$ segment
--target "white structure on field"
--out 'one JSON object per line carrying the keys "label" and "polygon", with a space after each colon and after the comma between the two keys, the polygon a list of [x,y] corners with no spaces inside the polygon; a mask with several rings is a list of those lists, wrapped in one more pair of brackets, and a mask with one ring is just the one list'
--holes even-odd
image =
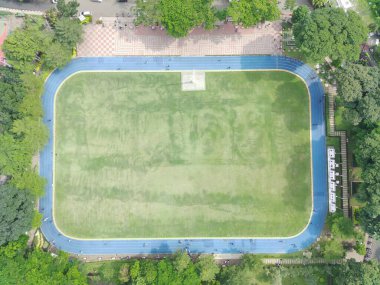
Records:
{"label": "white structure on field", "polygon": [[185,71],[181,72],[182,91],[197,91],[204,90],[206,89],[205,78],[205,72],[203,71],[196,71],[192,70],[194,71]]}

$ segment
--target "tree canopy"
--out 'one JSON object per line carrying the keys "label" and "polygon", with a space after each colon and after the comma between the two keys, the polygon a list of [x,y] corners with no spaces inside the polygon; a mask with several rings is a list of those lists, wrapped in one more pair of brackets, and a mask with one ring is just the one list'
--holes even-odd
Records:
{"label": "tree canopy", "polygon": [[246,27],[252,26],[257,24],[263,21],[272,21],[278,19],[280,16],[280,12],[277,5],[277,1],[269,0],[233,0],[227,10],[228,14],[232,17],[233,21]]}
{"label": "tree canopy", "polygon": [[162,24],[166,29],[171,36],[176,37],[183,37],[187,35],[189,31],[195,27],[209,21],[215,22],[215,17],[209,20],[209,14],[213,12],[211,12],[211,0],[161,0],[159,5],[160,15],[161,15],[160,20]]}
{"label": "tree canopy", "polygon": [[37,285],[50,284],[55,285],[66,284],[81,285],[87,284],[86,278],[79,270],[78,263],[73,260],[70,260],[67,254],[59,253],[56,257],[47,252],[44,252],[37,249],[24,254],[18,254],[12,257],[0,255],[0,279],[3,284],[26,284]]}
{"label": "tree canopy", "polygon": [[346,110],[345,116],[353,125],[357,125],[362,122],[368,124],[372,124],[377,123],[380,119],[380,73],[378,67],[370,67],[357,64],[347,63],[337,71],[338,93]]}
{"label": "tree canopy", "polygon": [[75,0],[69,0],[66,4],[66,1],[64,0],[58,0],[57,2],[57,6],[58,16],[61,17],[66,18],[70,18],[76,16],[78,12],[79,3]]}
{"label": "tree canopy", "polygon": [[346,12],[342,9],[338,8],[324,8],[317,9],[307,15],[302,17],[299,21],[294,23],[293,28],[293,32],[297,46],[308,56],[313,60],[320,61],[326,57],[330,57],[332,60],[349,61],[354,61],[359,58],[360,50],[360,45],[366,40],[368,31],[359,15],[355,12],[351,10]]}
{"label": "tree canopy", "polygon": [[21,116],[19,108],[25,96],[25,90],[23,87],[19,72],[15,72],[8,68],[0,66],[0,125],[0,134],[10,129],[12,124],[13,120],[19,119]]}
{"label": "tree canopy", "polygon": [[14,241],[18,239],[23,233],[30,229],[32,221],[33,216],[33,212],[32,195],[27,191],[21,191],[13,186],[8,184],[0,185],[0,246],[8,242]]}
{"label": "tree canopy", "polygon": [[74,47],[82,40],[82,36],[83,32],[82,30],[82,26],[79,21],[80,20],[74,20],[67,18],[61,18],[55,23],[54,36],[57,42],[58,42],[67,47],[69,50]]}

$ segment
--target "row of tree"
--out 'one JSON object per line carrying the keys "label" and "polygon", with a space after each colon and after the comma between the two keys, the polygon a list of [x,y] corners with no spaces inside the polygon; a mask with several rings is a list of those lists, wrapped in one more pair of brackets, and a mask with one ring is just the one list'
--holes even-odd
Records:
{"label": "row of tree", "polygon": [[53,26],[47,24],[44,18],[33,16],[26,17],[22,27],[11,33],[6,39],[2,47],[9,65],[5,67],[0,67],[0,172],[1,179],[0,194],[0,246],[16,240],[19,236],[33,227],[38,227],[41,222],[41,216],[38,212],[33,210],[35,200],[43,194],[45,182],[38,174],[36,165],[32,165],[32,159],[44,145],[48,138],[48,131],[42,120],[43,113],[41,99],[43,88],[44,76],[38,76],[40,73],[44,75],[53,69],[64,65],[72,58],[72,50],[81,38],[82,30],[80,23],[73,17],[77,12],[78,3],[73,1],[66,4],[64,0],[58,0],[57,20]]}
{"label": "row of tree", "polygon": [[358,197],[365,205],[361,210],[359,214],[360,221],[367,232],[373,235],[380,239],[380,145],[380,71],[378,67],[371,67],[358,64],[347,63],[337,71],[338,92],[340,100],[340,104],[344,109],[344,118],[351,123],[352,127],[351,132],[353,136],[355,160],[362,169],[361,177],[363,181],[359,190]]}
{"label": "row of tree", "polygon": [[151,285],[185,284],[197,285],[206,284],[221,285],[278,284],[327,284],[331,280],[329,284],[366,285],[378,284],[380,280],[380,267],[377,262],[359,263],[352,261],[339,265],[312,265],[282,266],[264,265],[258,255],[244,255],[238,264],[223,266],[216,264],[212,256],[204,255],[192,259],[184,252],[178,252],[171,257],[160,260],[154,260],[150,259],[108,262],[103,263],[99,266],[81,266],[82,270],[88,277],[90,283],[97,284],[112,284]]}
{"label": "row of tree", "polygon": [[280,12],[277,6],[277,2],[273,0],[232,0],[227,10],[218,10],[212,6],[214,0],[153,0],[149,1],[141,0],[137,0],[137,14],[136,25],[142,24],[148,26],[153,26],[160,25],[164,26],[168,33],[175,37],[185,37],[194,27],[202,25],[207,29],[213,29],[217,20],[225,20],[228,14],[235,23],[248,27],[267,20],[271,21],[279,18]]}

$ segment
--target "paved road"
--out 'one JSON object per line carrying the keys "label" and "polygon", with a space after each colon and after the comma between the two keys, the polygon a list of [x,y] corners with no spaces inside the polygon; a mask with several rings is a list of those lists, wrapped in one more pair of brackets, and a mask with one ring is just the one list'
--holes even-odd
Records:
{"label": "paved road", "polygon": [[[43,222],[41,229],[47,240],[59,249],[76,254],[158,254],[171,253],[180,249],[187,250],[191,253],[210,253],[225,254],[248,253],[289,253],[301,250],[311,245],[318,238],[322,231],[327,213],[327,181],[326,142],[324,109],[324,92],[323,87],[316,73],[308,66],[297,60],[280,56],[209,56],[205,57],[108,57],[78,58],[72,61],[63,69],[54,71],[47,80],[43,97],[44,117],[44,122],[49,128],[50,138],[40,157],[40,175],[46,179],[47,183],[44,196],[40,200],[40,210],[43,215]],[[54,100],[57,89],[68,76],[79,71],[110,70],[114,71],[131,70],[152,71],[179,70],[262,70],[264,69],[286,70],[293,73],[304,79],[309,89],[311,108],[311,133],[313,189],[313,208],[309,223],[301,233],[293,237],[261,238],[242,238],[222,239],[218,238],[198,239],[175,239],[85,240],[76,239],[65,236],[56,228],[53,218],[53,150]]]}
{"label": "paved road", "polygon": [[[101,3],[89,0],[78,0],[80,6],[78,9],[79,12],[84,11],[90,11],[93,15],[95,20],[101,17],[113,17],[119,14],[119,15],[123,13],[125,14],[131,13],[131,8],[135,6],[135,0],[128,0],[127,4],[126,2],[117,2],[117,0],[103,0]],[[49,0],[40,0],[26,1],[21,3],[16,0],[0,0],[0,7],[25,10],[29,10],[44,11],[51,7],[56,6]]]}
{"label": "paved road", "polygon": [[16,0],[0,0],[0,7],[10,8],[14,9],[31,10],[43,11],[54,5],[48,0],[42,0],[28,1],[20,2]]}

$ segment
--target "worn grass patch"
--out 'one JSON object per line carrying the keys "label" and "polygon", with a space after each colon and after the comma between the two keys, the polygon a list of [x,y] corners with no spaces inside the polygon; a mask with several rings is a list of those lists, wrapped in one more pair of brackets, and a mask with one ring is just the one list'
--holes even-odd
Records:
{"label": "worn grass patch", "polygon": [[128,238],[289,236],[299,233],[307,224],[311,209],[310,137],[308,89],[300,79],[287,72],[206,72],[206,91],[182,92],[180,73],[81,73],[73,76],[65,82],[57,95],[56,103],[55,158],[55,194],[54,210],[57,226],[67,235],[83,238]]}

